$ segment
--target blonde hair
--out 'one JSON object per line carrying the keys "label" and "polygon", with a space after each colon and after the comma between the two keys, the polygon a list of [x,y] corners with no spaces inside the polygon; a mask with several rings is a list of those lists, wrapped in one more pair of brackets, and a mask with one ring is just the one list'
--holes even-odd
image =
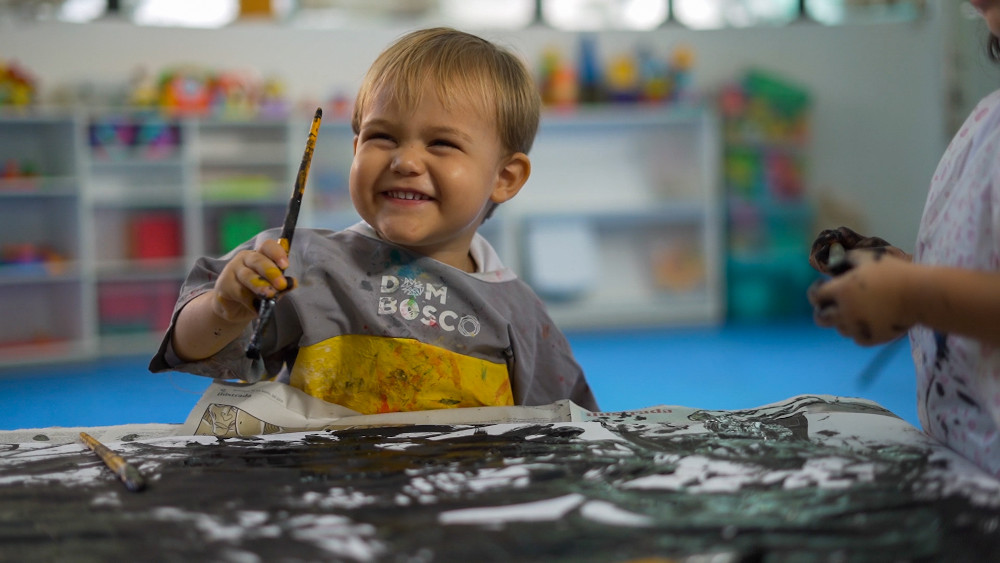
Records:
{"label": "blonde hair", "polygon": [[352,129],[359,134],[362,118],[378,95],[388,93],[393,101],[407,107],[414,107],[419,102],[423,87],[429,83],[433,85],[441,101],[446,107],[455,96],[460,96],[482,112],[493,112],[496,127],[502,146],[511,154],[518,152],[529,153],[538,128],[540,109],[540,95],[524,63],[511,52],[477,36],[449,28],[431,28],[412,32],[399,39],[380,54],[366,73],[356,99],[352,117]]}

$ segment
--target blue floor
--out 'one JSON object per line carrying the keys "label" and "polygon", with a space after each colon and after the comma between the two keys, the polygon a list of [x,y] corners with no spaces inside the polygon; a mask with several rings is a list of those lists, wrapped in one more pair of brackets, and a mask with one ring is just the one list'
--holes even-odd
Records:
{"label": "blue floor", "polygon": [[[915,374],[907,342],[875,348],[862,348],[804,319],[770,324],[730,324],[723,327],[616,332],[572,333],[568,335],[578,360],[586,372],[603,411],[615,411],[665,404],[714,409],[751,408],[801,394],[826,394],[867,398],[876,401],[916,426]],[[208,384],[207,379],[180,373],[150,374],[147,369],[148,356],[111,358],[73,365],[66,364],[0,369],[0,430],[57,426],[96,426],[147,422],[182,423]],[[881,366],[873,380],[865,374],[867,368]]]}

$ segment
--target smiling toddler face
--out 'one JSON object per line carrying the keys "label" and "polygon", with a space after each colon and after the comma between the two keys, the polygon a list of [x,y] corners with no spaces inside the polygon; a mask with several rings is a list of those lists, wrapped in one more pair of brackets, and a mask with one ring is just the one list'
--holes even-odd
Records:
{"label": "smiling toddler face", "polygon": [[448,263],[455,257],[467,255],[470,242],[492,202],[505,199],[496,189],[501,186],[506,153],[501,144],[493,112],[482,111],[481,105],[457,96],[444,103],[437,89],[425,83],[420,95],[408,102],[384,91],[376,95],[361,118],[355,144],[355,155],[350,174],[350,190],[353,203],[360,215],[386,240]]}

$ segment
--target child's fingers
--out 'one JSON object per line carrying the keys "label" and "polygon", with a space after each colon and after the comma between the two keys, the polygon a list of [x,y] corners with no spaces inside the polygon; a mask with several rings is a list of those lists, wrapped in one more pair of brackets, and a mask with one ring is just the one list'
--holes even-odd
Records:
{"label": "child's fingers", "polygon": [[254,296],[268,298],[272,297],[280,291],[287,289],[289,283],[277,267],[268,261],[269,265],[263,265],[240,268],[236,272],[236,279],[242,287],[249,290]]}
{"label": "child's fingers", "polygon": [[282,270],[287,269],[289,265],[287,245],[287,241],[268,239],[263,242],[256,251],[266,257],[278,267]]}
{"label": "child's fingers", "polygon": [[837,303],[824,288],[828,280],[818,280],[811,285],[807,291],[807,297],[810,303],[813,307],[814,321],[818,326],[827,327],[833,326],[835,322],[837,314]]}
{"label": "child's fingers", "polygon": [[278,264],[268,256],[259,251],[255,251],[240,255],[244,267],[237,272],[237,276],[241,283],[256,294],[268,297],[272,297],[274,292],[283,291],[289,288],[289,283]]}
{"label": "child's fingers", "polygon": [[244,251],[236,255],[225,267],[215,285],[216,292],[222,299],[242,303],[247,307],[252,307],[253,299],[257,297],[269,297],[278,290],[265,274],[270,271],[272,277],[282,277],[280,270],[267,259],[252,251]]}
{"label": "child's fingers", "polygon": [[810,250],[809,262],[812,267],[824,274],[841,275],[856,263],[851,260],[838,260],[836,255],[843,250],[849,251],[846,256],[858,255],[850,251],[863,249],[875,252],[875,256],[879,257],[887,253],[897,257],[907,259],[908,257],[904,252],[878,237],[866,237],[846,227],[835,228],[822,231],[814,241]]}
{"label": "child's fingers", "polygon": [[272,297],[278,290],[270,281],[259,273],[249,268],[244,268],[237,272],[237,280],[244,291],[248,290],[251,297],[266,298]]}
{"label": "child's fingers", "polygon": [[894,247],[873,247],[869,248],[858,248],[848,251],[844,256],[844,262],[847,266],[848,270],[854,267],[861,266],[873,263],[879,262],[886,258],[896,259],[901,257],[902,252]]}
{"label": "child's fingers", "polygon": [[818,271],[825,274],[827,273],[827,264],[829,257],[829,250],[831,245],[838,242],[836,231],[827,229],[821,232],[813,242],[810,251],[809,258],[809,262],[812,267]]}

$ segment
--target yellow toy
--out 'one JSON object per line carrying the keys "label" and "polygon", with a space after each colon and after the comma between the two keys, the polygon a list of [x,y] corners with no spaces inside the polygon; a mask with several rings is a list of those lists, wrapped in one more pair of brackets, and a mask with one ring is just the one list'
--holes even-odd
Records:
{"label": "yellow toy", "polygon": [[22,67],[13,62],[6,63],[0,58],[0,106],[9,105],[22,107],[34,103],[37,94],[35,78]]}

